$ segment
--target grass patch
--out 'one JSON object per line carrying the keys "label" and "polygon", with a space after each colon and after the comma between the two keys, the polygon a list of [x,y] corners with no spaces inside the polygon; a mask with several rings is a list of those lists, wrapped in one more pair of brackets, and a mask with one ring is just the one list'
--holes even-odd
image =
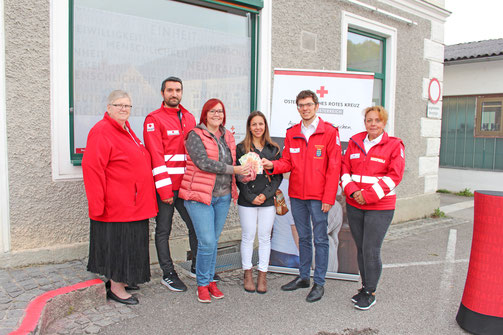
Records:
{"label": "grass patch", "polygon": [[475,195],[469,190],[471,189],[466,188],[464,189],[463,190],[453,194],[455,194],[455,195],[467,197],[472,197]]}
{"label": "grass patch", "polygon": [[446,216],[445,213],[438,208],[436,209],[435,209],[433,213],[431,215],[432,218],[442,218]]}
{"label": "grass patch", "polygon": [[443,193],[448,194],[452,193],[451,191],[444,189],[439,189],[435,192],[439,193]]}

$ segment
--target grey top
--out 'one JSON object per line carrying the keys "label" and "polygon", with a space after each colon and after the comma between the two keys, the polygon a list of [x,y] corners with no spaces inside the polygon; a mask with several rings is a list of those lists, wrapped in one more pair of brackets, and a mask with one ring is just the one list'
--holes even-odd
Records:
{"label": "grey top", "polygon": [[221,136],[218,138],[208,130],[204,124],[201,124],[196,127],[207,131],[211,134],[212,138],[217,142],[219,151],[219,161],[208,158],[206,150],[203,144],[202,140],[196,132],[192,131],[188,135],[186,143],[187,152],[194,163],[200,170],[217,174],[212,196],[215,197],[220,197],[229,194],[231,191],[233,168],[232,153],[225,140],[225,128],[221,126],[220,129]]}

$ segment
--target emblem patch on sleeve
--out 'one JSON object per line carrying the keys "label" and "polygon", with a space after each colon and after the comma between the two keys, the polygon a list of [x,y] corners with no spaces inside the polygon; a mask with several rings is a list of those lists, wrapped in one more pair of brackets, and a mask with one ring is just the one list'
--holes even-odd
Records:
{"label": "emblem patch on sleeve", "polygon": [[146,126],[146,127],[147,132],[151,132],[156,130],[155,129],[154,123],[148,123]]}

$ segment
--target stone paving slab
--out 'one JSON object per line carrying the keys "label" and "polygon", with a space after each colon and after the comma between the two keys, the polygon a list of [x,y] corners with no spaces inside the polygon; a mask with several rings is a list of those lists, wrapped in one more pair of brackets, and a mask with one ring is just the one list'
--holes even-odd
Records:
{"label": "stone paving slab", "polygon": [[[0,269],[0,335],[7,334],[16,329],[22,318],[26,307],[33,298],[47,291],[96,278],[96,275],[86,271],[87,260],[79,260],[60,264],[54,264],[13,269]],[[53,323],[49,328],[51,334],[96,334],[103,328],[130,318],[136,317],[135,306],[126,306],[109,300],[105,305],[96,307],[82,312],[76,312]],[[468,222],[464,220],[447,217],[436,219],[428,218],[392,225],[385,240],[391,241],[448,227],[452,227]],[[151,269],[152,275],[152,281],[140,286],[141,290],[135,293],[140,300],[145,296],[151,296],[165,291],[167,289],[159,284],[161,273],[158,265],[154,264]],[[222,282],[226,285],[242,285],[241,270],[221,272]],[[189,290],[195,290],[197,285],[194,279],[188,277],[186,272],[180,268],[179,273],[183,281],[189,286]],[[279,274],[269,273],[268,280],[273,281],[284,276]]]}

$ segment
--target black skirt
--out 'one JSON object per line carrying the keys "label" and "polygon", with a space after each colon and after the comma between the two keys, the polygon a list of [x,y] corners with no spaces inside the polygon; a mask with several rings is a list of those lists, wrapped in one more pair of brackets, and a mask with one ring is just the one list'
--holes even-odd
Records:
{"label": "black skirt", "polygon": [[102,275],[117,282],[125,283],[129,285],[141,284],[150,280],[149,237],[149,219],[130,222],[105,222],[97,221],[90,219],[90,236],[89,257],[87,269],[88,271]]}

